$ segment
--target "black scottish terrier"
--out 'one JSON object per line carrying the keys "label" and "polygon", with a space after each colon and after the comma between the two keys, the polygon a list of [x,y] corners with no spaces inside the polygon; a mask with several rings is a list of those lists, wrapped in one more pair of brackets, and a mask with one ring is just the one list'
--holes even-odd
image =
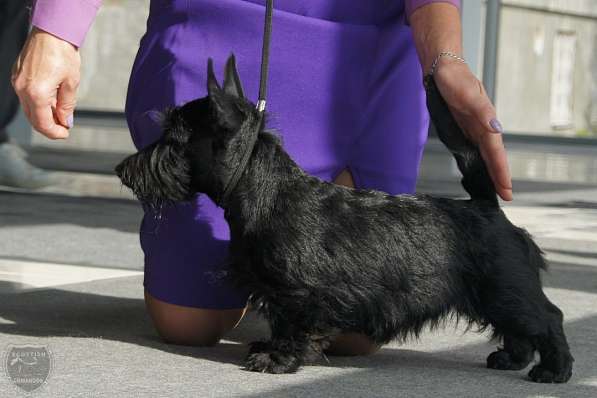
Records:
{"label": "black scottish terrier", "polygon": [[425,79],[429,109],[440,138],[455,157],[471,200],[453,200],[422,195],[389,195],[379,191],[351,189],[327,183],[305,173],[283,149],[277,136],[267,131],[259,110],[244,97],[233,56],[228,61],[223,89],[219,86],[209,62],[208,96],[167,111],[161,140],[125,160],[116,168],[119,176],[141,201],[156,206],[164,202],[189,200],[197,193],[205,193],[223,208],[231,230],[230,253],[235,278],[240,285],[252,292],[252,300],[268,321],[271,329],[271,341],[253,343],[245,363],[248,370],[275,373],[295,372],[302,364],[322,356],[333,337],[346,332],[362,333],[378,344],[418,335],[426,325],[436,325],[447,316],[465,317],[470,325],[493,329],[493,337],[503,339],[503,347],[487,357],[488,368],[522,370],[532,363],[536,349],[542,360],[529,371],[530,379],[536,382],[567,382],[571,376],[573,359],[564,333],[562,312],[543,295],[539,272],[546,267],[541,251],[524,230],[512,225],[500,209],[494,187],[478,149],[468,141],[452,117],[431,76]]}

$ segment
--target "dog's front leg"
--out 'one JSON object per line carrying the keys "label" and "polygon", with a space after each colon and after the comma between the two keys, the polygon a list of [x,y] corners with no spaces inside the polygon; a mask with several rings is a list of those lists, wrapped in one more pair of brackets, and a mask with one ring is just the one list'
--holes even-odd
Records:
{"label": "dog's front leg", "polygon": [[295,373],[304,361],[304,355],[307,343],[303,340],[285,339],[274,339],[267,342],[255,342],[251,343],[249,352],[245,362],[245,368],[251,371],[258,372],[279,374],[284,373]]}
{"label": "dog's front leg", "polygon": [[264,342],[253,342],[245,362],[245,368],[250,371],[279,374],[282,373],[295,373],[314,349],[313,344],[320,345],[313,340],[307,332],[293,328],[290,324],[285,324],[283,328],[274,326],[281,324],[276,322],[269,322],[272,329],[272,337],[270,341]]}

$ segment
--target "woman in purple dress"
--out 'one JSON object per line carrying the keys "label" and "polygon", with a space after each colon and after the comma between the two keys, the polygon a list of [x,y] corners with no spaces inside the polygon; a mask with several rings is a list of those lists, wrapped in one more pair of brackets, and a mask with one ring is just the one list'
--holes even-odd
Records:
{"label": "woman in purple dress", "polygon": [[[306,171],[328,181],[359,188],[376,189],[396,194],[413,192],[429,124],[421,73],[428,73],[435,62],[435,79],[459,123],[480,147],[501,198],[511,200],[511,184],[498,121],[493,107],[480,84],[460,58],[462,51],[458,0],[276,0],[272,43],[269,106],[273,126],[282,134],[285,148]],[[129,84],[126,113],[133,141],[139,149],[157,140],[162,132],[154,115],[168,106],[177,105],[205,95],[207,57],[213,58],[219,71],[232,51],[237,57],[240,74],[248,94],[257,92],[265,0],[152,0],[147,32],[142,39]],[[194,201],[163,208],[159,218],[147,213],[141,225],[141,244],[145,254],[145,300],[159,334],[168,342],[197,345],[214,344],[242,318],[248,293],[231,286],[225,261],[229,231],[221,210],[204,195],[199,195]],[[36,129],[50,138],[66,138],[71,125],[79,73],[78,50],[102,0],[38,0],[33,15],[34,32],[16,64],[13,81],[27,115]],[[366,354],[376,349],[365,337],[354,335],[339,337],[330,351],[340,354]]]}

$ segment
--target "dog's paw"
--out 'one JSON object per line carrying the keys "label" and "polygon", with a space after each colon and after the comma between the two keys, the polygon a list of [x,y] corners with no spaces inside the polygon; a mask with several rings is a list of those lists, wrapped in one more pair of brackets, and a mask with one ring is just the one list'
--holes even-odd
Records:
{"label": "dog's paw", "polygon": [[269,344],[265,342],[256,342],[252,344],[244,365],[245,369],[250,371],[257,372],[277,374],[288,373],[295,373],[301,365],[299,359],[291,354],[273,350]]}
{"label": "dog's paw", "polygon": [[533,382],[542,383],[565,383],[571,378],[572,372],[571,368],[561,372],[555,373],[551,370],[544,367],[540,364],[534,366],[529,373],[529,377]]}
{"label": "dog's paw", "polygon": [[297,358],[291,355],[281,353],[279,352],[273,351],[271,352],[260,352],[250,353],[245,360],[245,369],[250,371],[257,372],[277,374],[289,373],[293,373],[297,371],[300,365],[300,364]]}
{"label": "dog's paw", "polygon": [[506,351],[502,350],[498,350],[490,354],[487,359],[487,367],[491,369],[504,370],[521,370],[527,367],[530,361],[519,362],[513,361],[510,354]]}

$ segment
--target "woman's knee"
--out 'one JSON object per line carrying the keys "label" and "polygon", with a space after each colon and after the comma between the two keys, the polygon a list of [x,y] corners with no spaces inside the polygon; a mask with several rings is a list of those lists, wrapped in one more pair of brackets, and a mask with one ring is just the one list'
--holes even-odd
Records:
{"label": "woman's knee", "polygon": [[172,344],[198,346],[212,346],[218,343],[224,334],[235,327],[245,313],[245,308],[226,310],[213,310],[175,305],[157,299],[145,291],[145,303],[154,325],[158,333],[165,342]]}
{"label": "woman's knee", "polygon": [[373,354],[379,350],[381,346],[374,343],[374,342],[364,335],[353,333],[347,333],[338,336],[332,341],[330,346],[326,352],[331,355],[342,356],[360,356]]}
{"label": "woman's knee", "polygon": [[342,171],[336,178],[335,177],[334,183],[338,185],[342,185],[347,187],[354,188],[355,186],[354,179],[352,174],[350,170],[348,168],[343,170]]}

